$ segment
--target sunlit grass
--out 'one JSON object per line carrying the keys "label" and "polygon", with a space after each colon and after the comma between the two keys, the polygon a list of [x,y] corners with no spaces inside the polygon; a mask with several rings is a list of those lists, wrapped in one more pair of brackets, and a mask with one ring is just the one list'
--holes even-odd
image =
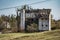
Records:
{"label": "sunlit grass", "polygon": [[0,40],[60,40],[60,30],[55,30],[53,31],[48,31],[35,33],[12,33],[4,34],[0,34]]}

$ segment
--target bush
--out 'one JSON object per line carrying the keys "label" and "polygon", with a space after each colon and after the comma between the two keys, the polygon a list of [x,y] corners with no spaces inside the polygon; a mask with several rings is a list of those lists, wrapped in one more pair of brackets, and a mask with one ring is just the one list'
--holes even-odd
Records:
{"label": "bush", "polygon": [[37,24],[33,23],[33,25],[32,23],[30,27],[28,24],[27,28],[28,32],[33,32],[38,30],[38,28]]}

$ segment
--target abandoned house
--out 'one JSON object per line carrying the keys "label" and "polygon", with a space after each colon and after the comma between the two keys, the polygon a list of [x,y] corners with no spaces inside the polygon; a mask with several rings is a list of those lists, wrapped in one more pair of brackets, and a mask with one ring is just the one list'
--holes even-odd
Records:
{"label": "abandoned house", "polygon": [[25,6],[21,9],[17,9],[17,16],[19,16],[19,18],[17,18],[18,28],[21,32],[21,30],[24,31],[28,30],[27,28],[31,28],[29,30],[30,30],[34,31],[31,29],[34,29],[30,26],[34,23],[35,23],[35,27],[37,25],[36,29],[39,31],[51,30],[51,13],[50,15],[51,9],[32,9],[26,6]]}

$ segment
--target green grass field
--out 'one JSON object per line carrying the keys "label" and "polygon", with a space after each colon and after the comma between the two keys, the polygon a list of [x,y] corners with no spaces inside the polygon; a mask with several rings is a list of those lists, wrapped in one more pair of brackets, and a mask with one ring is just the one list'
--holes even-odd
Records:
{"label": "green grass field", "polygon": [[12,33],[4,34],[0,34],[0,40],[60,40],[60,30],[54,30],[52,31],[48,31],[35,33]]}

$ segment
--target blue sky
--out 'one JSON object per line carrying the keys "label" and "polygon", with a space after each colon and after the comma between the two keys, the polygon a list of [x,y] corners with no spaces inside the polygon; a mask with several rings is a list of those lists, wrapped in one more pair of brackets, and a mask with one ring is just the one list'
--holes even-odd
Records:
{"label": "blue sky", "polygon": [[[52,9],[51,12],[51,13],[53,16],[53,18],[57,20],[60,19],[60,0],[50,0],[45,2],[32,5],[28,5],[32,7],[32,8],[36,8],[43,9],[43,8],[48,9],[48,8]],[[5,8],[11,7],[20,6],[21,8],[21,5],[28,4],[41,1],[45,1],[43,0],[0,0],[0,9]],[[3,15],[8,15],[15,14],[16,16],[16,8],[11,8],[13,9],[0,10],[0,15],[5,14]]]}

